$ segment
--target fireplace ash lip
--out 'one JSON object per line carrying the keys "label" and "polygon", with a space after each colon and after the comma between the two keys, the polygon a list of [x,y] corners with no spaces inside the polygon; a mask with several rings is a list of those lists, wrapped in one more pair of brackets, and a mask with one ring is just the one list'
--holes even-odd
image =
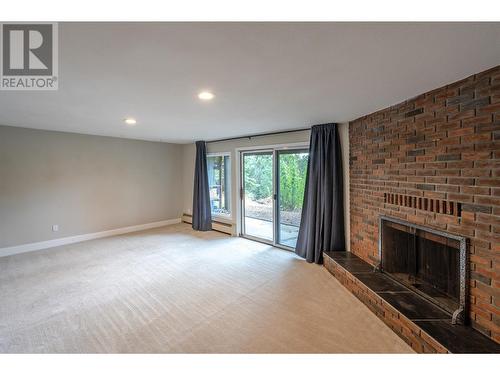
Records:
{"label": "fireplace ash lip", "polygon": [[378,251],[379,260],[376,269],[402,285],[405,285],[389,273],[384,271],[382,262],[383,256],[382,252],[383,234],[383,225],[384,221],[398,224],[409,227],[412,233],[415,234],[416,230],[422,231],[454,240],[459,241],[459,306],[456,310],[452,311],[444,307],[435,300],[417,289],[411,289],[426,299],[442,309],[451,313],[451,323],[463,325],[467,323],[468,301],[468,267],[467,263],[468,259],[467,252],[468,239],[462,236],[412,223],[405,220],[384,215],[379,215],[379,222]]}

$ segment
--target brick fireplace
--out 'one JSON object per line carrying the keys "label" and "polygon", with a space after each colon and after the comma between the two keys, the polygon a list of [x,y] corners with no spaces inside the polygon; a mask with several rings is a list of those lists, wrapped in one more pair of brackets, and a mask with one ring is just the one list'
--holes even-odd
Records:
{"label": "brick fireplace", "polygon": [[500,343],[500,66],[491,69],[350,122],[349,127],[350,157],[350,228],[352,253],[374,266],[380,264],[379,247],[379,220],[382,215],[467,238],[468,298],[469,321],[472,327]]}

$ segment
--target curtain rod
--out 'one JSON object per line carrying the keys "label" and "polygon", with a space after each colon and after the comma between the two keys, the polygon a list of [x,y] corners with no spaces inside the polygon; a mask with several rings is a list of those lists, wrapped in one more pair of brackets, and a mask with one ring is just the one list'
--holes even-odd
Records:
{"label": "curtain rod", "polygon": [[310,130],[311,128],[310,127],[306,128],[305,128],[290,130],[281,131],[265,133],[261,133],[250,135],[234,137],[218,139],[207,141],[206,140],[207,145],[209,143],[221,142],[239,139],[243,139],[247,138],[249,139],[257,137],[274,135],[281,134]]}

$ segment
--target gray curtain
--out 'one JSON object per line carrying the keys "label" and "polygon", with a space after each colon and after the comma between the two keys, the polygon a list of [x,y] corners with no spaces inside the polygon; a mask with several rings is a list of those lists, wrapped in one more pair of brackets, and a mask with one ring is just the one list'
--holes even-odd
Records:
{"label": "gray curtain", "polygon": [[310,262],[321,264],[323,260],[322,251],[345,251],[344,217],[342,156],[337,124],[333,123],[313,126],[311,130],[309,153],[304,200],[301,217],[301,221],[295,253]]}
{"label": "gray curtain", "polygon": [[207,168],[206,145],[204,141],[196,141],[196,155],[194,181],[193,199],[192,222],[192,228],[201,231],[208,231],[212,229],[211,209],[208,178]]}

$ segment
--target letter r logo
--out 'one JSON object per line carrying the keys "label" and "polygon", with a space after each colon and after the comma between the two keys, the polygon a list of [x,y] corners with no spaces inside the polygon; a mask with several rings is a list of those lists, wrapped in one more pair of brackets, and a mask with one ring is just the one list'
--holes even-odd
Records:
{"label": "letter r logo", "polygon": [[53,72],[53,25],[49,24],[3,24],[2,34],[3,56],[2,64],[4,76],[25,76],[29,75],[44,76],[52,76]]}

